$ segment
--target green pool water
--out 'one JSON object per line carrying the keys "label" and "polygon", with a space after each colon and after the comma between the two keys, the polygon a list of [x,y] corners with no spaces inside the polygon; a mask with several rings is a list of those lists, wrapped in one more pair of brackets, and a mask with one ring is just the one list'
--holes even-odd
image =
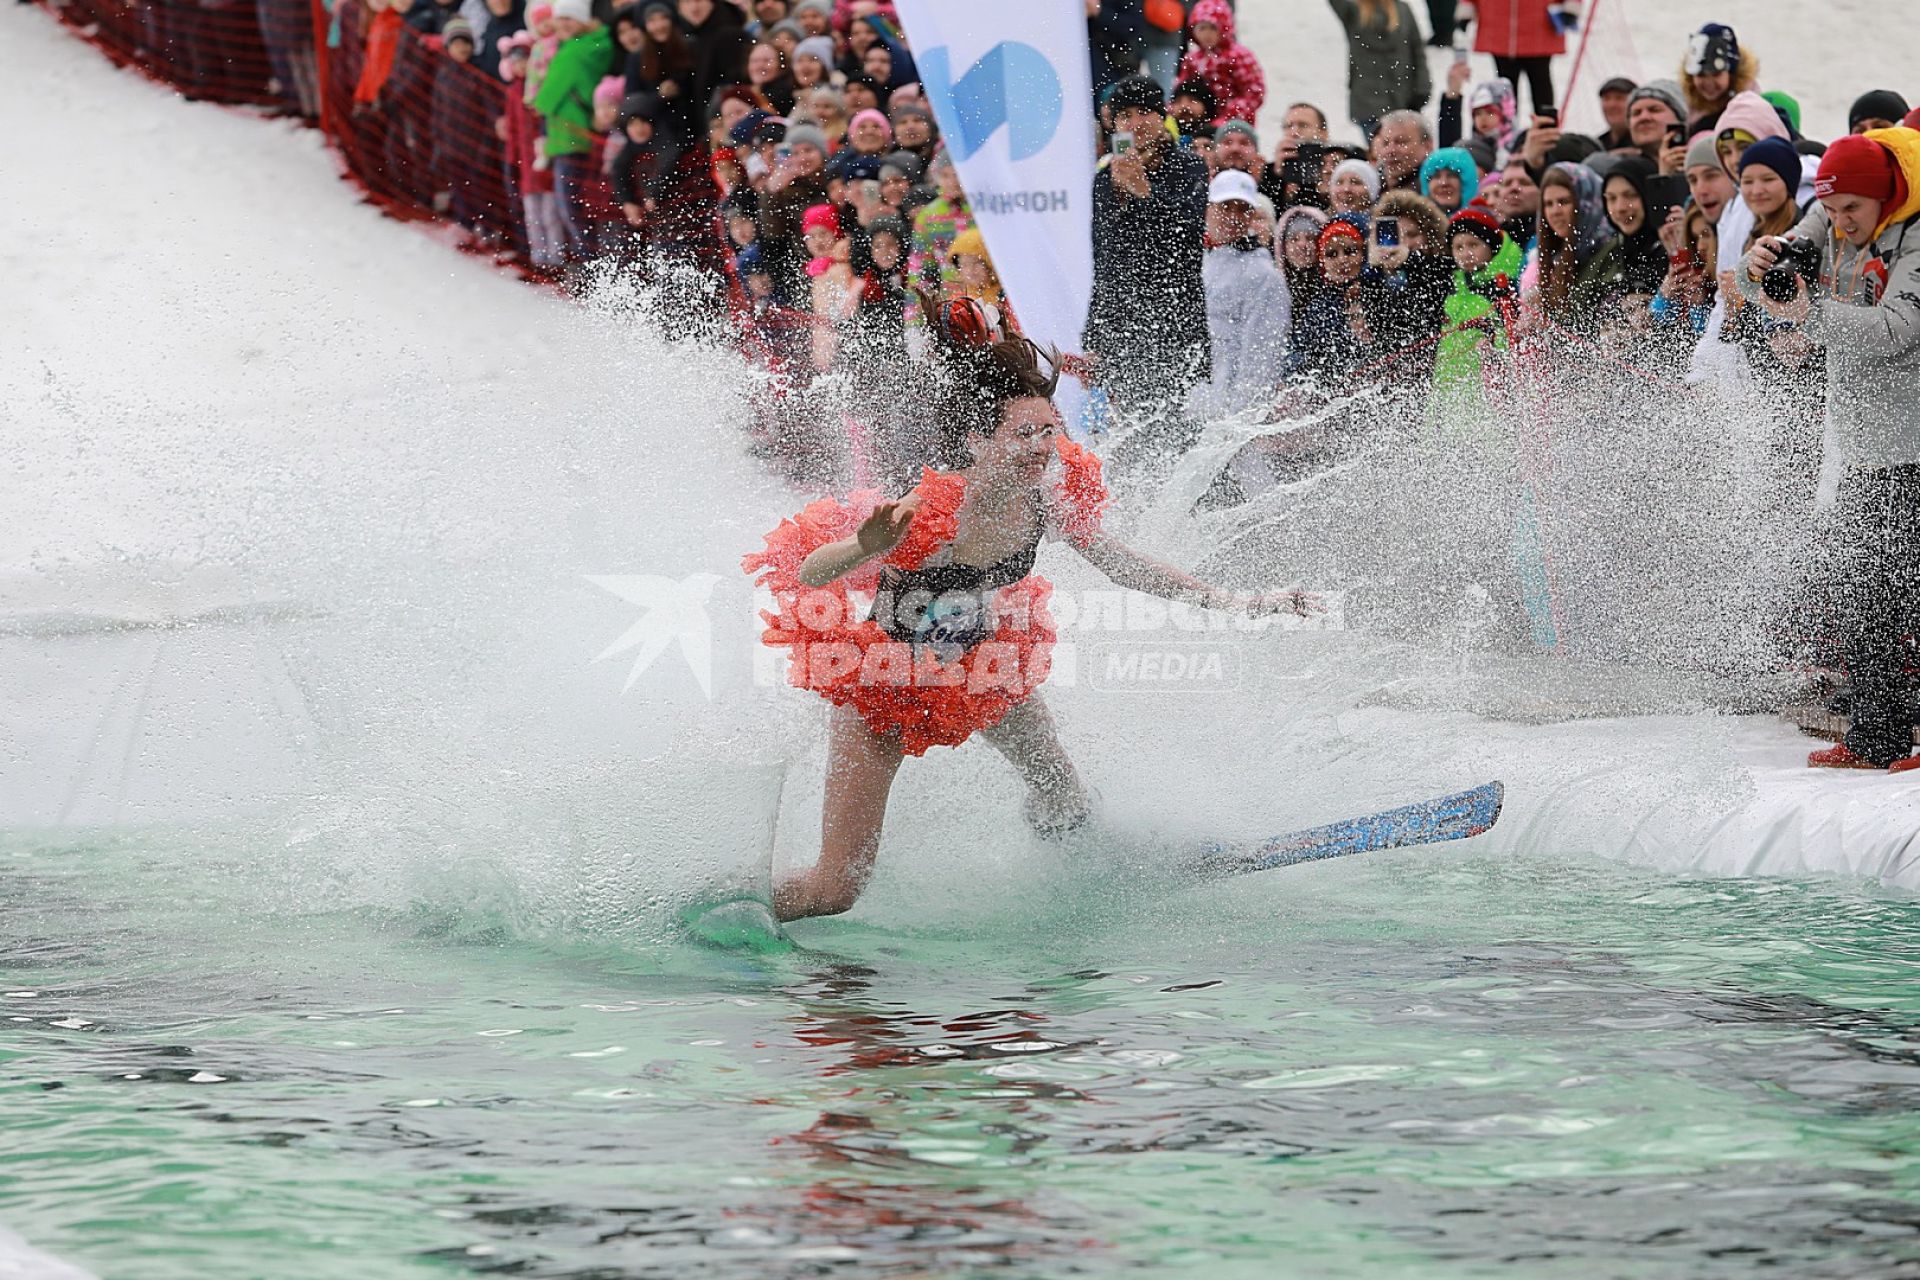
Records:
{"label": "green pool water", "polygon": [[759,956],[661,941],[637,921],[633,945],[526,937],[488,913],[276,903],[245,856],[129,836],[75,846],[14,842],[1,849],[0,1223],[105,1278],[173,1278],[1011,1276],[1901,1276],[1920,1273],[1920,903],[1843,883],[1684,879],[1601,864],[1430,850],[1374,856],[1168,895],[1067,878],[961,924],[930,925],[883,894],[861,917],[798,926],[793,951]]}

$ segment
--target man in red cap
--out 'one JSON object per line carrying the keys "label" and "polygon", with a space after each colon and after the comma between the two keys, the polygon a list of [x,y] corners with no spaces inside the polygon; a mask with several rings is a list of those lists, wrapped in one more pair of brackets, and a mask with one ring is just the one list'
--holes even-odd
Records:
{"label": "man in red cap", "polygon": [[[1920,602],[1920,130],[1893,128],[1840,138],[1824,154],[1815,182],[1816,202],[1787,237],[1763,237],[1743,258],[1735,276],[1738,292],[1750,303],[1764,305],[1781,323],[1801,325],[1811,342],[1826,349],[1828,376],[1827,474],[1839,473],[1840,533],[1845,552],[1845,662],[1853,688],[1851,728],[1841,745],[1809,756],[1812,767],[1888,769],[1920,778],[1920,758],[1912,755],[1912,715],[1906,699],[1900,639]],[[1782,251],[1793,241],[1819,264],[1794,265],[1802,254]]]}

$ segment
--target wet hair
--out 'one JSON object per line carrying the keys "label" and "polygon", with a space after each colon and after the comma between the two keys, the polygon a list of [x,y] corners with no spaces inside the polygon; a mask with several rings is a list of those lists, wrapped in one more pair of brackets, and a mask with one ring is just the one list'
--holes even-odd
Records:
{"label": "wet hair", "polygon": [[[962,470],[975,462],[966,440],[972,435],[991,437],[1000,425],[1007,407],[1015,401],[1032,398],[1051,399],[1060,377],[1060,355],[1018,334],[981,345],[968,345],[945,336],[937,319],[932,326],[931,363],[936,388],[937,426],[932,463],[942,470]],[[932,318],[940,315],[923,293],[923,311]]]}

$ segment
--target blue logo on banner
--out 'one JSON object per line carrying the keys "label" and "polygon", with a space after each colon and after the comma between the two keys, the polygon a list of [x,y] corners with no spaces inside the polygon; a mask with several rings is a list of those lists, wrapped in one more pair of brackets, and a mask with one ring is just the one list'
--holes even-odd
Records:
{"label": "blue logo on banner", "polygon": [[1019,42],[1001,42],[953,81],[947,46],[935,48],[916,60],[924,87],[958,160],[970,157],[1003,125],[1007,128],[1011,159],[1018,161],[1035,156],[1051,142],[1064,114],[1061,81],[1046,57],[1037,49]]}

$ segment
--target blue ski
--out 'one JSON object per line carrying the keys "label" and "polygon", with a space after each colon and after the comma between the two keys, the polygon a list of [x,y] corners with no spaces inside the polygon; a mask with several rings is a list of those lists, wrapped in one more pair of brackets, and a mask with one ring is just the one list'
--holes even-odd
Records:
{"label": "blue ski", "polygon": [[1383,849],[1466,839],[1491,830],[1500,815],[1504,797],[1503,783],[1491,782],[1463,792],[1249,844],[1212,844],[1202,847],[1194,871],[1204,878],[1218,878]]}

